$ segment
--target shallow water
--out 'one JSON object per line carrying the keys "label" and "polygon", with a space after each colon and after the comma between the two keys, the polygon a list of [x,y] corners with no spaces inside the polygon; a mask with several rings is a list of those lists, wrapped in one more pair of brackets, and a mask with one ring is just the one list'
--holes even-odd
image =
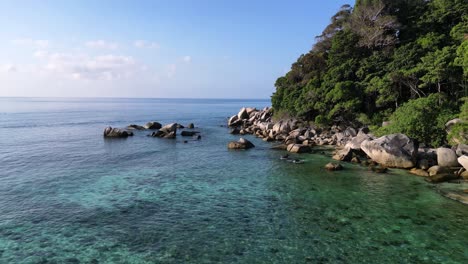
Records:
{"label": "shallow water", "polygon": [[[384,175],[376,174],[356,165],[344,164],[345,171],[327,172],[321,168],[331,159],[318,148],[315,153],[299,156],[307,162],[300,165],[279,161],[280,152],[269,150],[270,143],[247,136],[257,147],[247,151],[229,151],[226,147],[228,141],[239,139],[222,126],[228,117],[244,106],[266,107],[269,101],[144,99],[42,99],[2,98],[0,105],[0,263],[468,263],[468,207],[443,197],[421,178],[396,170]],[[184,124],[194,122],[202,134],[202,140],[183,143],[184,139],[170,140],[146,137],[148,131],[136,131],[135,136],[127,139],[106,140],[101,136],[105,125],[124,126],[132,123],[143,124],[152,120],[167,123],[175,121]]]}

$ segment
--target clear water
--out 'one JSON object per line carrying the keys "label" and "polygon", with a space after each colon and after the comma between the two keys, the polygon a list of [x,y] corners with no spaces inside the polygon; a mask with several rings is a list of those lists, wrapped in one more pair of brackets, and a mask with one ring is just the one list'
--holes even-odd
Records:
{"label": "clear water", "polygon": [[[270,144],[249,136],[257,147],[248,151],[227,151],[227,141],[239,139],[220,126],[242,106],[267,106],[269,101],[118,99],[42,99],[2,98],[0,102],[0,263],[468,263],[468,207],[441,196],[420,178],[395,169],[388,175],[375,174],[355,165],[345,164],[345,171],[329,173],[321,169],[331,158],[320,153],[303,155],[306,163],[301,165],[286,163],[278,159],[282,153],[269,150]],[[183,124],[194,122],[202,133],[202,140],[184,144],[182,137],[174,141],[146,137],[147,131],[136,131],[136,136],[126,139],[104,140],[101,133],[106,125],[122,127],[132,123],[142,124],[152,120],[167,123],[175,121]]]}

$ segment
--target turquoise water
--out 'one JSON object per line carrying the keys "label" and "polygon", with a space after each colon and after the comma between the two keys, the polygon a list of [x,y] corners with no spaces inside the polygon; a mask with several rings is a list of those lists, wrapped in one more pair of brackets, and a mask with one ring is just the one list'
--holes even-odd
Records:
{"label": "turquoise water", "polygon": [[[229,134],[224,125],[227,117],[238,111],[241,106],[267,106],[269,101],[144,99],[42,99],[2,98],[0,104],[0,263],[468,263],[468,207],[440,196],[432,187],[421,178],[396,170],[384,175],[376,174],[356,165],[344,164],[345,171],[327,172],[321,168],[331,159],[318,148],[315,154],[301,155],[307,162],[300,165],[283,162],[278,158],[283,153],[269,150],[270,144],[255,138],[247,136],[257,147],[247,151],[228,151],[226,143],[239,138]],[[146,137],[147,131],[136,131],[135,136],[127,139],[104,140],[102,131],[106,125],[121,127],[134,123],[143,124],[152,120],[167,123],[175,121],[183,124],[194,122],[202,134],[202,140],[184,144],[182,138],[171,140]]]}

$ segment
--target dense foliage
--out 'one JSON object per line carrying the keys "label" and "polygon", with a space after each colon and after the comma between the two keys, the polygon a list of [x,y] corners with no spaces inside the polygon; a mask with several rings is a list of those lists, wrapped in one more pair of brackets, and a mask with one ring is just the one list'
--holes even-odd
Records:
{"label": "dense foliage", "polygon": [[[277,113],[295,116],[322,123],[357,122],[368,125],[379,124],[390,117],[395,110],[411,100],[429,98],[418,102],[424,103],[431,102],[433,109],[444,109],[444,116],[448,119],[450,110],[458,111],[464,97],[468,95],[468,2],[464,0],[358,0],[354,7],[345,4],[332,18],[331,22],[316,39],[316,43],[309,52],[300,56],[287,74],[276,81],[276,91],[272,96],[272,104]],[[427,144],[435,139],[425,138]],[[437,94],[437,101],[431,96]]]}

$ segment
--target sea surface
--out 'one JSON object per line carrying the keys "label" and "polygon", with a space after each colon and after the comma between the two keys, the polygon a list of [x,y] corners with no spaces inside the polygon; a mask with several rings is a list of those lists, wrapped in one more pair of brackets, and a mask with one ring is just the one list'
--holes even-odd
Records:
{"label": "sea surface", "polygon": [[[0,263],[468,263],[468,207],[439,195],[431,184],[404,171],[392,170],[387,174],[375,174],[358,165],[344,164],[345,170],[338,172],[327,172],[322,167],[331,160],[328,148],[315,149],[315,153],[300,156],[305,164],[291,164],[278,159],[283,152],[270,150],[271,143],[246,135],[257,147],[247,151],[229,151],[226,143],[239,138],[229,134],[225,126],[227,117],[237,113],[242,106],[264,107],[271,104],[266,100],[121,99],[0,98]],[[181,137],[174,140],[147,137],[148,131],[135,131],[135,136],[124,139],[103,139],[102,132],[106,126],[124,127],[130,124],[144,125],[147,121],[195,123],[202,136],[200,141],[190,140],[186,144]]]}

